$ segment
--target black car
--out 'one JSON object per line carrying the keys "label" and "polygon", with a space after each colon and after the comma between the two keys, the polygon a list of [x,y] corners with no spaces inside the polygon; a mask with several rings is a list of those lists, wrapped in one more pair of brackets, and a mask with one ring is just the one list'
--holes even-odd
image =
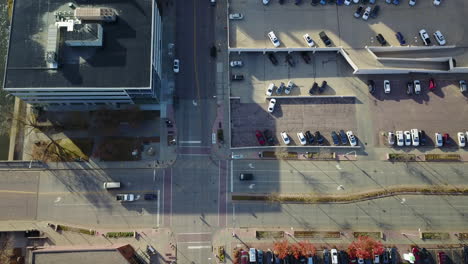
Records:
{"label": "black car", "polygon": [[318,92],[321,94],[322,93],[323,93],[327,86],[327,82],[324,80],[319,88]]}
{"label": "black car", "polygon": [[302,51],[304,52],[301,52],[301,56],[306,64],[309,64],[311,60],[311,59],[306,51]]}
{"label": "black car", "polygon": [[364,9],[364,7],[363,6],[359,6],[355,12],[354,15],[355,18],[360,18],[362,16]]}
{"label": "black car", "polygon": [[318,144],[323,144],[324,140],[323,136],[321,135],[319,131],[316,131],[315,134],[315,139],[316,139]]}
{"label": "black car", "polygon": [[466,246],[464,246],[463,249],[463,260],[464,262],[462,263],[467,264],[468,264],[468,247]]}
{"label": "black car", "polygon": [[306,131],[305,134],[305,136],[309,144],[313,144],[314,140],[314,136],[312,135],[310,131]]}
{"label": "black car", "polygon": [[319,4],[320,0],[312,0],[311,3],[311,5],[316,6]]}
{"label": "black car", "polygon": [[328,4],[335,4],[336,2],[336,0],[328,0]]}
{"label": "black car", "polygon": [[377,41],[383,46],[387,44],[386,40],[385,39],[382,34],[379,33],[376,37]]}
{"label": "black car", "polygon": [[295,0],[295,5],[297,5],[301,4],[302,1],[300,0]]}
{"label": "black car", "polygon": [[324,31],[321,31],[319,34],[319,36],[324,43],[327,47],[331,46],[332,42],[331,44],[331,41]]}
{"label": "black car", "polygon": [[388,251],[384,251],[382,257],[382,263],[385,264],[390,264],[389,252]]}
{"label": "black car", "polygon": [[348,143],[348,138],[344,130],[340,130],[339,134],[340,134],[341,142],[344,146],[345,145]]}
{"label": "black car", "polygon": [[284,0],[279,0],[279,4],[281,5],[284,4]]}
{"label": "black car", "polygon": [[277,65],[278,63],[278,62],[274,54],[272,53],[268,53],[268,57],[271,62],[273,65]]}
{"label": "black car", "polygon": [[152,193],[146,193],[148,194],[144,194],[144,200],[155,200],[157,199],[157,195]]}
{"label": "black car", "polygon": [[271,132],[267,129],[268,130],[264,130],[263,133],[269,145],[274,145],[274,139]]}
{"label": "black car", "polygon": [[397,249],[395,248],[391,248],[390,255],[390,259],[392,264],[396,264],[399,263],[398,254]]}
{"label": "black car", "polygon": [[342,264],[347,264],[349,263],[348,256],[348,255],[345,251],[341,250],[343,251],[339,251],[339,263]]}
{"label": "black car", "polygon": [[423,264],[430,264],[432,263],[432,259],[431,255],[427,249],[426,248],[422,248],[420,252],[419,251],[420,261],[421,259],[420,263]]}
{"label": "black car", "polygon": [[408,81],[410,82],[407,82],[407,95],[412,95],[414,90],[414,85],[412,81]]}
{"label": "black car", "polygon": [[318,89],[318,85],[315,81],[309,91],[309,94],[312,95],[314,94],[312,93],[316,93],[314,92]]}
{"label": "black car", "polygon": [[365,5],[369,3],[369,0],[361,0],[361,3]]}
{"label": "black car", "polygon": [[367,85],[368,85],[369,93],[373,94],[375,91],[375,84],[373,80],[368,80]]}
{"label": "black car", "polygon": [[370,15],[371,18],[376,18],[378,15],[380,8],[380,7],[381,6],[377,5],[371,10]]}
{"label": "black car", "polygon": [[421,145],[423,146],[426,145],[427,140],[425,131],[424,130],[420,130],[419,133],[420,146]]}
{"label": "black car", "polygon": [[334,145],[339,145],[340,141],[339,143],[339,138],[336,132],[334,130],[333,132],[332,130],[331,135]]}
{"label": "black car", "polygon": [[286,54],[286,60],[288,64],[292,67],[296,66],[295,65],[295,63],[293,59],[291,54]]}
{"label": "black car", "polygon": [[265,255],[266,263],[267,264],[273,264],[273,255],[271,251],[266,251]]}
{"label": "black car", "polygon": [[232,74],[231,80],[243,80],[244,78],[244,76],[243,75],[235,74],[233,76]]}

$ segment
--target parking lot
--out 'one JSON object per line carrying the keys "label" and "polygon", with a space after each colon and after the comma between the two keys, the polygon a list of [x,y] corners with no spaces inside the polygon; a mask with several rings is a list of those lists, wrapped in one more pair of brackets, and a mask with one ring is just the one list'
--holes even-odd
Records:
{"label": "parking lot", "polygon": [[[425,131],[427,136],[427,147],[434,148],[434,134],[437,132],[442,133],[447,133],[451,136],[453,144],[449,147],[457,148],[456,132],[468,131],[468,124],[467,120],[468,112],[468,97],[460,93],[457,81],[449,80],[436,80],[437,88],[432,92],[428,91],[429,77],[420,78],[422,90],[420,95],[406,95],[407,81],[413,80],[409,75],[406,79],[390,79],[391,83],[391,94],[384,94],[383,87],[383,79],[375,80],[376,86],[376,91],[373,97],[374,103],[369,105],[370,112],[373,113],[374,132],[376,137],[380,138],[379,145],[385,145],[385,138],[379,135],[383,132],[401,130],[405,131],[414,128]],[[411,147],[404,147],[407,149],[414,149]]]}
{"label": "parking lot", "polygon": [[378,33],[382,34],[390,45],[399,46],[395,33],[401,32],[409,45],[423,45],[418,35],[419,30],[423,28],[427,30],[433,40],[432,33],[439,29],[447,38],[447,45],[467,46],[468,39],[464,38],[467,30],[465,26],[465,15],[468,9],[464,0],[445,1],[438,7],[434,6],[431,1],[418,1],[414,7],[410,7],[406,1],[402,1],[398,6],[386,4],[383,0],[376,3],[380,5],[380,11],[377,18],[366,21],[360,18],[356,19],[353,15],[357,7],[356,3],[349,6],[324,5],[312,6],[309,1],[303,1],[301,5],[294,5],[293,1],[285,1],[285,5],[281,5],[276,1],[270,1],[269,5],[263,5],[261,1],[245,1],[235,0],[230,3],[229,13],[242,13],[244,16],[243,20],[231,21],[229,34],[230,40],[230,47],[269,48],[273,47],[266,35],[270,31],[274,31],[281,43],[281,47],[307,47],[302,36],[307,32],[320,47],[324,47],[318,36],[319,31],[325,30],[335,46],[341,46],[345,48],[362,48],[366,46],[380,46],[374,38]]}
{"label": "parking lot", "polygon": [[313,133],[318,130],[325,138],[324,145],[329,145],[331,141],[330,131],[349,130],[353,130],[355,135],[359,140],[359,135],[356,130],[355,102],[355,98],[307,98],[301,99],[281,98],[277,100],[274,112],[271,114],[267,112],[268,101],[261,104],[253,103],[242,103],[236,99],[231,100],[231,141],[233,147],[259,146],[254,132],[257,130],[263,131],[267,129],[271,131],[275,139],[275,144],[284,145],[279,136],[279,132],[286,131],[291,139],[291,146],[300,145],[296,133],[309,130]]}

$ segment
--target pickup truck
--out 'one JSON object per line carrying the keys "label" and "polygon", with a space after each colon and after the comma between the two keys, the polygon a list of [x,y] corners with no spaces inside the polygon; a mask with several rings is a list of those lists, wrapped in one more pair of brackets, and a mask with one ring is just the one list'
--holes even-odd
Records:
{"label": "pickup truck", "polygon": [[122,202],[130,202],[138,200],[140,197],[139,195],[129,194],[117,194],[116,196],[116,200]]}

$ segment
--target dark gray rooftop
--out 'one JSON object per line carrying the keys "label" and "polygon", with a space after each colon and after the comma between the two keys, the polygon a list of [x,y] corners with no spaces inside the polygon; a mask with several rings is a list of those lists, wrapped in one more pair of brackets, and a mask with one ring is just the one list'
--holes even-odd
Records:
{"label": "dark gray rooftop", "polygon": [[[124,87],[134,88],[139,87],[150,87],[151,59],[151,42],[152,0],[33,0],[15,0],[5,81],[5,88],[81,87],[94,87],[101,88]],[[59,48],[59,68],[55,70],[46,69],[45,51],[47,42],[48,26],[55,23],[54,11],[74,11],[67,4],[72,1],[77,7],[109,7],[117,11],[118,17],[115,23],[102,23],[104,34],[103,47],[70,47],[62,43]]]}

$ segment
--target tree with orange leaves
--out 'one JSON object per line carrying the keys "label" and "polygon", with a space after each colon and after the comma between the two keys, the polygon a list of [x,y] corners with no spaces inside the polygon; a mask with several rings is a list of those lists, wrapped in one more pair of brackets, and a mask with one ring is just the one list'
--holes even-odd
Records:
{"label": "tree with orange leaves", "polygon": [[316,249],[314,245],[308,241],[302,241],[298,242],[298,244],[301,249],[301,252],[302,256],[309,257],[314,256],[316,253]]}
{"label": "tree with orange leaves", "polygon": [[381,242],[367,236],[359,236],[357,240],[353,241],[348,247],[348,253],[350,257],[351,258],[373,259],[373,255],[377,254],[378,255],[383,254],[384,250],[385,250]]}
{"label": "tree with orange leaves", "polygon": [[277,258],[283,259],[289,254],[291,250],[291,246],[290,246],[288,241],[286,240],[282,240],[284,241],[275,242],[274,245],[274,253],[279,257]]}

